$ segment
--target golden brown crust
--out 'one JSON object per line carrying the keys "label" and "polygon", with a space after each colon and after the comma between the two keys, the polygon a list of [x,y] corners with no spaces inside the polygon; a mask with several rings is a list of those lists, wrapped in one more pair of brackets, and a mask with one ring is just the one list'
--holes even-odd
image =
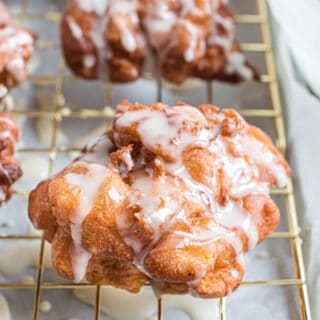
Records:
{"label": "golden brown crust", "polygon": [[[112,183],[112,189],[122,194],[126,193],[127,187],[118,176],[106,169],[109,174],[100,186],[98,194],[95,198],[93,207],[86,217],[82,224],[82,246],[92,254],[87,270],[87,279],[98,283],[113,284],[117,281],[122,281],[127,283],[126,289],[132,291],[136,291],[135,281],[134,277],[145,280],[145,276],[141,276],[140,272],[133,270],[132,263],[133,254],[131,249],[120,239],[115,222],[115,213],[121,209],[108,195]],[[36,227],[46,230],[45,231],[47,241],[52,241],[52,254],[53,264],[58,273],[62,276],[69,279],[74,279],[74,275],[72,265],[72,240],[70,226],[72,223],[72,217],[79,204],[79,194],[80,190],[67,183],[64,177],[71,173],[78,174],[87,172],[86,166],[76,163],[70,166],[53,179],[40,183],[35,191],[31,192],[29,199],[29,217]],[[113,268],[120,268],[122,271],[118,278],[112,277]],[[126,271],[128,274],[127,278],[125,278]],[[101,211],[101,207],[106,209]],[[132,284],[128,283],[132,280]]]}
{"label": "golden brown crust", "polygon": [[109,133],[84,149],[83,154],[64,170],[51,179],[41,183],[29,196],[29,216],[35,226],[45,230],[47,239],[52,242],[53,263],[59,274],[69,279],[79,279],[79,273],[92,283],[107,284],[135,292],[149,280],[155,289],[162,293],[190,293],[204,298],[221,297],[236,289],[241,283],[244,273],[243,254],[265,239],[276,227],[279,221],[279,211],[268,193],[270,186],[282,184],[289,173],[289,166],[267,136],[256,128],[249,125],[232,108],[219,112],[215,106],[201,105],[199,111],[183,103],[173,108],[162,103],[146,106],[122,101],[118,106],[113,128]]}
{"label": "golden brown crust", "polygon": [[32,215],[28,215],[31,221],[38,229],[43,229],[46,239],[51,242],[54,235],[56,231],[56,220],[55,216],[53,216],[52,212],[53,208],[49,196],[49,192],[48,188],[49,188],[50,181],[44,181],[39,184],[37,188],[37,192],[33,191],[30,193],[28,202],[29,212],[30,212],[32,207]]}

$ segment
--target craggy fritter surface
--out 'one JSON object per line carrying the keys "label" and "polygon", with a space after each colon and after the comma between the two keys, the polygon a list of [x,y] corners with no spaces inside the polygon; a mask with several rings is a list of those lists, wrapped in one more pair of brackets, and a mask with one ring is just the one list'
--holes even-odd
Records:
{"label": "craggy fritter surface", "polygon": [[212,105],[202,105],[197,109],[181,103],[174,107],[159,103],[148,106],[122,101],[117,107],[117,112],[111,131],[88,144],[76,160],[55,176],[40,183],[29,197],[29,216],[35,227],[44,230],[46,239],[52,243],[52,256],[55,269],[63,277],[78,281],[84,278],[93,283],[106,284],[136,292],[149,280],[159,293],[188,293],[205,298],[221,297],[235,290],[240,284],[244,274],[243,254],[266,238],[277,226],[279,219],[279,210],[269,196],[269,189],[274,186],[284,187],[290,172],[288,164],[267,135],[255,127],[247,124],[235,110],[227,109],[220,111]]}
{"label": "craggy fritter surface", "polygon": [[[245,80],[258,80],[259,76],[255,68],[248,63],[235,40],[235,25],[234,12],[221,0],[196,0],[192,1],[174,0],[100,0],[75,0],[67,9],[63,17],[61,25],[62,46],[67,63],[76,75],[90,79],[109,79],[115,82],[130,82],[141,76],[144,60],[154,58],[152,64],[161,72],[163,77],[174,83],[181,84],[189,77],[196,77],[208,80],[215,79],[235,83]],[[150,48],[153,53],[149,54]]]}
{"label": "craggy fritter surface", "polygon": [[0,84],[4,84],[7,88],[11,88],[21,83],[27,76],[27,64],[31,57],[34,47],[34,34],[25,28],[19,25],[11,19],[3,3],[0,0]]}

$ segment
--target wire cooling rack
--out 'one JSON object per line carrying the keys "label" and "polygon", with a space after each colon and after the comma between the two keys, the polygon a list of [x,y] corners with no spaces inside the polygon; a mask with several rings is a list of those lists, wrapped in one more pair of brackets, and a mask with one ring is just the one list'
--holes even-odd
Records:
{"label": "wire cooling rack", "polygon": [[[64,85],[67,81],[77,83],[85,81],[75,77],[66,72],[63,58],[59,52],[58,72],[53,75],[43,74],[31,75],[29,81],[36,86],[54,86],[54,103],[52,109],[26,108],[14,107],[10,112],[16,117],[23,116],[33,120],[42,118],[49,119],[52,127],[50,141],[50,145],[46,147],[40,147],[36,145],[22,147],[18,150],[19,154],[25,154],[32,158],[35,153],[46,153],[48,161],[48,175],[51,176],[54,171],[54,164],[60,154],[77,152],[81,149],[71,146],[67,147],[58,145],[58,132],[64,119],[82,119],[97,118],[104,119],[107,127],[113,114],[111,107],[113,101],[114,85],[107,83],[105,89],[105,107],[97,109],[87,108],[68,108],[68,99],[64,96],[63,89]],[[286,140],[283,113],[279,93],[274,58],[272,53],[266,0],[256,0],[255,6],[258,12],[247,14],[241,14],[236,17],[238,25],[257,26],[260,30],[261,42],[251,42],[241,43],[242,50],[249,54],[254,53],[260,55],[265,64],[266,72],[262,76],[262,81],[268,88],[271,104],[270,108],[244,109],[239,110],[243,117],[255,119],[269,119],[273,122],[275,131],[274,138],[278,147],[285,153],[286,147]],[[254,286],[261,290],[267,286],[275,286],[280,287],[287,286],[294,287],[298,296],[299,312],[296,319],[311,320],[306,281],[306,277],[301,245],[300,231],[297,220],[294,189],[291,179],[285,189],[274,189],[271,194],[282,198],[284,202],[288,227],[286,231],[276,231],[269,237],[277,241],[283,239],[290,242],[292,262],[294,269],[295,277],[282,279],[251,281],[244,281],[241,286]],[[40,235],[18,234],[0,234],[0,241],[23,240],[30,241],[36,239],[40,240],[39,255],[36,277],[36,282],[32,284],[25,284],[18,282],[0,283],[0,289],[31,289],[34,294],[33,314],[32,319],[37,320],[39,316],[39,307],[42,291],[46,289],[68,289],[84,287],[96,287],[94,314],[93,318],[96,320],[100,319],[101,286],[86,284],[67,283],[63,281],[49,282],[44,280],[44,238]],[[23,23],[44,22],[52,23],[56,29],[61,16],[60,11],[30,12],[29,8],[32,3],[40,4],[40,0],[16,0],[15,9],[12,14]],[[39,39],[36,46],[36,51],[46,54],[50,50],[59,50],[57,39],[44,41]],[[209,103],[215,103],[214,87],[217,83],[207,82],[204,99]],[[228,306],[228,298],[221,298],[219,302],[220,320],[226,320]],[[155,80],[156,90],[155,99],[162,100],[165,88],[161,80]],[[159,297],[157,316],[159,320],[163,319],[163,301]],[[26,198],[30,190],[18,190],[14,190],[16,196]],[[152,78],[147,73],[144,78]],[[284,212],[282,212],[282,219],[285,217]],[[254,300],[248,302],[254,305]],[[183,100],[183,93],[181,93],[181,100]]]}

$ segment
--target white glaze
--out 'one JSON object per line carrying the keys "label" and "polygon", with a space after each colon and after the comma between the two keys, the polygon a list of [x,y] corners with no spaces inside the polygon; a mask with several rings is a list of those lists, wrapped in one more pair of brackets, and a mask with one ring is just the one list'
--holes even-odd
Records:
{"label": "white glaze", "polygon": [[[216,45],[220,46],[224,49],[227,59],[227,63],[223,71],[230,75],[233,74],[238,74],[242,79],[249,80],[253,78],[253,73],[251,69],[246,65],[246,58],[241,52],[237,51],[232,52],[232,48],[235,38],[235,29],[234,22],[231,17],[225,17],[220,14],[218,9],[219,7],[219,1],[215,0],[212,0],[212,8],[211,33],[208,39],[208,46]],[[223,35],[219,34],[218,29],[218,25],[222,26],[226,33]]]}
{"label": "white glaze", "polygon": [[[245,64],[246,60],[241,52],[231,52],[235,37],[235,27],[233,19],[228,16],[224,16],[220,13],[219,8],[222,1],[212,0],[208,4],[203,4],[208,6],[200,9],[196,4],[195,0],[181,0],[182,9],[177,15],[171,8],[170,10],[166,2],[159,1],[152,1],[147,7],[146,13],[144,17],[143,24],[146,30],[149,41],[152,47],[159,51],[157,55],[162,59],[174,43],[175,39],[170,37],[175,26],[182,25],[190,36],[189,44],[184,53],[184,58],[186,62],[193,62],[204,55],[206,48],[206,44],[201,33],[203,28],[195,24],[190,20],[189,16],[203,17],[204,20],[207,13],[211,20],[211,29],[206,41],[208,46],[212,46],[217,45],[223,48],[227,58],[227,62],[224,71],[228,74],[237,74],[247,80],[252,79],[253,73],[251,69]],[[223,35],[219,30],[218,26],[223,28],[225,32]],[[197,47],[199,52],[195,55]]]}
{"label": "white glaze", "polygon": [[[139,294],[133,294],[120,289],[107,286],[101,287],[101,311],[109,315],[114,320],[121,320],[125,319],[136,320],[149,320],[152,315],[156,313],[157,307],[156,300],[153,292],[150,287],[142,287]],[[26,241],[17,242],[0,251],[1,256],[0,267],[0,272],[7,277],[15,277],[24,270],[31,267],[37,267],[39,258],[40,240],[30,241]],[[164,308],[177,308],[183,311],[190,315],[192,320],[215,320],[214,315],[218,313],[217,300],[208,300],[196,299],[189,296],[181,296],[163,295]],[[96,288],[79,288],[74,290],[74,294],[76,298],[83,302],[95,306]],[[45,253],[43,263],[44,269],[52,269],[51,258],[51,245],[45,242]],[[5,301],[0,295],[0,319],[7,320],[11,319],[3,316],[7,315],[9,310]],[[24,284],[34,284],[34,279],[28,275],[28,281],[24,281],[26,276],[21,279]],[[19,256],[19,263],[16,263],[16,256]],[[122,308],[125,304],[126,308]]]}
{"label": "white glaze", "polygon": [[92,54],[86,54],[83,59],[83,64],[85,67],[90,69],[91,68],[95,65],[96,61],[96,57]]}
{"label": "white glaze", "polygon": [[[21,104],[21,99],[16,101],[13,101],[12,95],[8,94],[2,99],[2,101],[0,97],[0,110],[3,111],[10,111],[14,109],[15,104],[18,105],[23,105],[23,103]],[[19,124],[19,127],[22,127],[22,125],[27,117],[23,116],[17,119],[17,123]]]}
{"label": "white glaze", "polygon": [[18,81],[22,81],[24,78],[24,67],[25,63],[22,57],[18,56],[16,56],[16,57],[10,60],[6,65],[6,69],[13,74]]}
{"label": "white glaze", "polygon": [[51,302],[47,300],[44,300],[40,302],[39,307],[40,312],[47,313],[51,311],[52,307]]}
{"label": "white glaze", "polygon": [[102,16],[106,11],[109,0],[77,0],[78,5],[80,6],[82,10],[89,12],[93,12],[100,16]]}
{"label": "white glaze", "polygon": [[[242,205],[242,197],[248,194],[268,194],[270,186],[268,181],[260,181],[259,172],[260,165],[274,175],[280,185],[286,178],[284,168],[276,162],[275,156],[260,142],[248,134],[248,129],[245,125],[231,136],[223,136],[221,122],[228,119],[224,113],[212,115],[218,122],[214,124],[209,123],[204,115],[198,110],[189,106],[180,106],[159,110],[147,109],[128,111],[126,105],[118,106],[119,113],[114,123],[113,139],[119,148],[128,143],[128,136],[120,134],[126,129],[134,127],[143,146],[158,155],[154,162],[148,163],[142,159],[131,158],[130,152],[125,153],[123,161],[126,165],[131,186],[133,191],[129,200],[131,205],[139,206],[142,219],[153,229],[154,235],[146,249],[133,235],[122,231],[128,229],[127,221],[121,217],[116,221],[119,233],[127,244],[131,246],[136,254],[134,262],[139,269],[144,272],[144,258],[157,243],[164,231],[170,231],[170,227],[178,220],[184,220],[188,223],[184,209],[180,207],[181,202],[179,197],[184,197],[202,206],[203,212],[213,220],[204,228],[192,227],[190,232],[174,232],[178,240],[172,243],[175,247],[206,244],[209,248],[218,239],[225,239],[234,249],[239,264],[243,265],[243,246],[239,236],[231,228],[236,227],[246,233],[249,248],[254,247],[259,239],[259,234],[255,221]],[[81,226],[84,219],[91,210],[100,186],[108,172],[108,155],[113,145],[105,135],[88,144],[86,148],[89,152],[80,156],[76,162],[89,170],[83,174],[68,173],[65,177],[66,182],[80,189],[79,204],[71,220],[71,232],[74,245],[72,256],[73,271],[77,282],[81,280],[85,274],[90,254],[81,247],[82,233]],[[212,153],[214,173],[207,177],[207,181],[198,182],[185,166],[184,153],[188,147],[205,148]],[[217,182],[217,169],[222,170],[224,176],[230,183],[225,204],[219,203],[215,193]],[[189,283],[190,293],[195,294],[194,286],[206,275],[208,267],[214,263],[215,254],[212,254],[212,259],[206,264],[197,267],[195,280]],[[110,188],[107,194],[118,203],[122,198],[114,188]],[[232,272],[234,277],[240,276],[235,268]],[[234,146],[232,154],[230,145]],[[245,121],[239,117],[239,121]]]}
{"label": "white glaze", "polygon": [[[236,146],[238,152],[242,155],[248,155],[256,161],[266,167],[276,179],[278,187],[283,188],[287,184],[288,178],[287,174],[283,166],[279,165],[276,161],[276,158],[274,154],[265,148],[263,144],[257,140],[253,139],[248,140],[248,138],[244,138],[244,143],[247,147],[245,149],[241,148],[241,144],[237,143]],[[235,137],[236,142],[239,142],[240,137]]]}
{"label": "white glaze", "polygon": [[228,63],[225,70],[229,74],[237,73],[243,78],[247,80],[251,79],[253,75],[252,71],[246,64],[246,60],[243,54],[239,52],[232,52],[228,55],[227,60],[228,58]]}
{"label": "white glaze", "polygon": [[13,120],[7,117],[0,117],[0,122],[4,122],[5,123],[9,126],[14,127],[16,126]]}
{"label": "white glaze", "polygon": [[86,146],[86,151],[79,156],[77,160],[82,160],[84,161],[98,163],[102,165],[107,165],[109,162],[109,157],[110,151],[113,147],[113,145],[109,138],[105,135],[99,136],[101,137],[91,139]]}
{"label": "white glaze", "polygon": [[137,13],[137,1],[133,0],[112,0],[109,7],[108,11],[108,15],[111,16],[115,14],[122,14],[121,16],[117,16],[115,20],[119,27],[121,31],[121,39],[123,47],[129,52],[132,52],[137,49],[138,44],[138,40],[134,36],[134,35],[131,31],[128,26],[128,22],[131,22],[134,26],[138,27],[139,21]]}
{"label": "white glaze", "polygon": [[112,53],[109,47],[107,42],[105,41],[104,34],[106,26],[108,22],[108,18],[107,16],[103,16],[102,18],[98,20],[94,28],[91,32],[91,38],[96,48],[98,56],[98,74],[99,78],[103,79],[107,79],[108,76],[107,71],[107,61],[112,55]]}
{"label": "white glaze", "polygon": [[[235,31],[234,24],[233,20],[229,17],[225,17],[220,14],[218,9],[219,5],[219,1],[213,0],[212,3],[212,11],[213,13],[211,17],[211,33],[208,39],[208,45],[219,45],[224,49],[227,56],[229,55],[234,39],[234,35]],[[218,25],[222,26],[227,34],[223,35],[219,34],[218,29]]]}
{"label": "white glaze", "polygon": [[[138,294],[133,294],[120,289],[105,286],[101,288],[101,310],[108,315],[109,315],[112,320],[122,320],[126,319],[135,320],[156,320],[157,304],[153,291],[150,287],[143,287]],[[162,297],[165,310],[169,308],[176,308],[184,312],[190,316],[191,320],[219,320],[219,315],[218,300],[206,299],[198,299],[188,295],[184,295],[180,296],[176,295],[163,295]],[[93,306],[95,305],[96,290],[94,288],[74,289],[74,293],[77,298],[82,301]]]}
{"label": "white glaze", "polygon": [[[110,4],[109,13],[109,14],[120,13],[130,16],[132,19],[131,15],[136,12],[137,8],[138,5],[136,0],[111,0]],[[136,19],[135,21],[138,23],[138,22]]]}
{"label": "white glaze", "polygon": [[[250,166],[243,157],[234,157],[230,156],[227,150],[226,143],[222,137],[217,137],[210,145],[209,150],[215,154],[219,154],[221,158],[221,162],[220,165],[222,165],[225,172],[230,178],[232,180],[232,184],[230,194],[236,197],[243,196],[251,192],[257,193],[263,193],[263,194],[268,192],[268,188],[266,189],[265,183],[259,183],[255,180],[258,178],[258,171],[254,166]],[[243,149],[242,136],[239,140],[240,144],[238,148]],[[251,138],[245,148],[246,148],[253,142]],[[250,152],[248,155],[252,156]]]}
{"label": "white glaze", "polygon": [[[183,17],[190,14],[193,15],[194,15],[199,17],[203,15],[203,10],[200,10],[200,9],[196,4],[195,0],[181,0],[182,8],[180,15]],[[208,9],[207,7],[206,9]]]}
{"label": "white glaze", "polygon": [[230,230],[226,228],[222,225],[220,225],[212,221],[212,222],[207,225],[206,228],[200,227],[196,227],[192,228],[192,232],[188,233],[180,231],[175,231],[174,234],[182,238],[178,243],[176,248],[182,248],[186,246],[193,245],[198,246],[196,245],[201,245],[204,243],[213,243],[219,239],[224,239],[228,241],[233,247],[235,251],[236,255],[238,255],[241,266],[244,263],[240,260],[243,259],[243,248],[242,244],[237,237],[234,232],[230,232]]}
{"label": "white glaze", "polygon": [[27,275],[25,277],[24,275],[21,279],[21,282],[22,284],[31,285],[35,284],[35,278],[33,276]]}
{"label": "white glaze", "polygon": [[67,21],[71,31],[74,37],[81,41],[82,41],[83,35],[83,34],[82,30],[75,20],[71,17],[67,17]]}
{"label": "white glaze", "polygon": [[33,39],[29,32],[19,29],[13,28],[9,26],[7,28],[1,29],[0,34],[1,39],[7,38],[5,42],[7,49],[16,49],[18,45],[19,46],[22,46],[27,45],[25,46],[32,45],[33,43]]}
{"label": "white glaze", "polygon": [[211,45],[216,45],[220,46],[224,48],[229,48],[230,46],[230,40],[226,37],[221,36],[217,35],[209,37],[208,42]]}
{"label": "white glaze", "polygon": [[12,23],[6,22],[4,26],[0,31],[0,50],[2,53],[3,62],[0,71],[6,70],[14,76],[7,79],[9,87],[14,84],[14,79],[19,82],[23,80],[25,76],[25,66],[26,62],[24,60],[23,55],[28,52],[32,53],[33,49],[33,38],[29,32],[17,27]]}
{"label": "white glaze", "polygon": [[257,228],[255,224],[251,218],[239,205],[232,201],[229,201],[225,207],[218,206],[217,212],[215,216],[218,222],[227,227],[238,227],[244,231],[248,238],[248,248],[251,249],[255,247],[259,239],[259,234]]}
{"label": "white glaze", "polygon": [[[132,202],[139,203],[143,211],[145,218],[151,226],[152,225],[157,230],[161,224],[165,223],[169,216],[173,214],[178,210],[179,203],[175,199],[177,192],[179,192],[178,185],[170,185],[165,178],[156,179],[142,171],[135,175],[135,179],[131,185],[132,188],[139,191],[142,195],[142,199],[131,199]],[[157,197],[154,196],[156,193]]]}
{"label": "white glaze", "polygon": [[74,279],[77,283],[85,277],[87,265],[91,256],[89,252],[82,247],[82,223],[86,217],[91,211],[97,194],[102,183],[107,176],[108,172],[105,167],[98,164],[90,163],[82,161],[78,161],[78,165],[84,166],[88,171],[84,174],[69,173],[63,177],[70,184],[75,186],[80,189],[80,198],[78,207],[75,211],[71,218],[71,233],[73,241],[72,259],[72,263]]}
{"label": "white glaze", "polygon": [[11,320],[11,315],[9,305],[5,297],[1,294],[0,295],[0,319],[3,320]]}
{"label": "white glaze", "polygon": [[192,107],[173,107],[173,109],[182,111],[173,113],[169,110],[163,111],[152,110],[154,111],[142,110],[131,112],[127,112],[117,119],[116,126],[118,129],[131,123],[139,123],[137,129],[143,141],[143,144],[148,148],[152,150],[155,146],[159,146],[163,150],[165,150],[168,155],[176,159],[180,156],[184,148],[188,145],[192,143],[205,146],[209,138],[212,138],[212,133],[206,130],[202,130],[199,135],[193,135],[189,132],[180,133],[179,129],[185,119],[183,111],[190,115],[190,118],[194,117],[202,123],[206,121],[203,115],[194,108]]}
{"label": "white glaze", "polygon": [[[154,48],[159,49],[164,45],[166,46],[165,52],[170,48],[171,44],[169,40],[171,33],[175,26],[181,26],[185,28],[190,37],[189,44],[184,53],[184,58],[186,62],[190,62],[194,61],[196,57],[195,53],[197,49],[198,41],[201,40],[198,27],[189,20],[183,18],[190,13],[198,16],[202,14],[202,12],[195,4],[193,0],[184,0],[182,3],[182,9],[179,18],[174,12],[168,8],[167,4],[157,1],[148,6],[146,14],[144,18],[143,23],[146,29],[150,43]],[[205,48],[204,40],[199,43],[200,56],[204,54]]]}
{"label": "white glaze", "polygon": [[[216,220],[223,226],[232,228],[233,227],[238,227],[244,231],[249,240],[249,249],[253,248],[257,243],[258,239],[258,232],[256,226],[248,214],[238,205],[230,199],[225,207],[221,206],[215,201],[212,189],[192,179],[183,165],[178,169],[172,169],[172,165],[170,165],[166,168],[173,174],[182,178],[191,191],[189,198],[194,201],[206,207],[208,210],[213,212]],[[215,232],[215,236],[211,235],[211,239],[215,239],[223,236],[233,240],[231,242],[237,253],[241,255],[241,251],[242,245],[237,238],[232,235],[227,236],[229,232],[225,232],[225,230],[220,230],[221,232],[217,232],[217,229],[222,229],[222,227],[214,228]],[[252,183],[254,192],[260,191],[258,187],[256,190],[255,186],[259,186],[259,183]],[[243,195],[253,192],[249,187]],[[205,195],[205,198],[202,196]]]}
{"label": "white glaze", "polygon": [[175,13],[169,10],[168,6],[164,2],[160,0],[156,0],[156,1],[147,7],[147,11],[143,21],[144,26],[147,32],[149,40],[152,46],[156,48],[160,48],[164,42],[165,43],[170,32],[177,21],[177,17]]}
{"label": "white glaze", "polygon": [[[123,46],[128,52],[132,52],[136,50],[139,44],[144,40],[140,37],[136,38],[127,23],[131,23],[138,28],[139,24],[137,12],[137,1],[121,0],[105,0],[101,1],[95,0],[77,0],[79,5],[83,11],[90,12],[94,12],[99,16],[91,31],[91,39],[97,51],[98,66],[97,70],[99,79],[108,79],[108,72],[107,63],[113,55],[113,53],[105,37],[105,31],[107,26],[110,21],[111,16],[114,16],[114,23],[116,23],[120,30],[121,34],[121,41]],[[86,68],[91,68],[96,63],[95,58],[84,56],[83,63]],[[79,34],[75,29],[73,33]]]}
{"label": "white glaze", "polygon": [[121,17],[119,17],[119,18],[117,21],[118,24],[122,33],[121,39],[123,47],[129,52],[133,52],[137,47],[136,39],[135,39],[133,34],[130,31],[127,25],[126,26],[126,21]]}
{"label": "white glaze", "polygon": [[222,25],[226,31],[230,33],[234,33],[234,23],[232,19],[233,18],[228,17],[224,17],[219,14],[217,14],[214,18],[216,23]]}
{"label": "white glaze", "polygon": [[[184,57],[187,62],[191,62],[195,60],[195,52],[197,48],[197,43],[200,38],[198,32],[199,32],[197,28],[193,23],[188,21],[188,20],[183,19],[178,23],[185,27],[190,36],[189,47],[185,50]],[[204,49],[204,47],[202,44],[201,48]],[[203,53],[203,49],[201,53],[202,55]]]}

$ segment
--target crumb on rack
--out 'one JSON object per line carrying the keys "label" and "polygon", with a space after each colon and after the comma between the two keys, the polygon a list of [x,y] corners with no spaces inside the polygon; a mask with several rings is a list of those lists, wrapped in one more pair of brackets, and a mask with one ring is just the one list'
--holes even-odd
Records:
{"label": "crumb on rack", "polygon": [[280,258],[276,257],[272,257],[271,260],[273,264],[280,264]]}
{"label": "crumb on rack", "polygon": [[7,220],[9,221],[4,221],[0,223],[0,228],[11,228],[15,226],[16,224],[14,220]]}
{"label": "crumb on rack", "polygon": [[261,259],[266,259],[270,257],[270,255],[268,251],[264,250],[260,251],[256,253],[256,258]]}
{"label": "crumb on rack", "polygon": [[51,311],[52,307],[51,303],[49,302],[51,301],[45,300],[44,300],[40,302],[39,309],[40,311],[46,313]]}
{"label": "crumb on rack", "polygon": [[34,284],[35,282],[35,280],[33,276],[27,275],[25,277],[24,275],[21,279],[21,283],[24,284],[28,284],[26,285],[30,284]]}

